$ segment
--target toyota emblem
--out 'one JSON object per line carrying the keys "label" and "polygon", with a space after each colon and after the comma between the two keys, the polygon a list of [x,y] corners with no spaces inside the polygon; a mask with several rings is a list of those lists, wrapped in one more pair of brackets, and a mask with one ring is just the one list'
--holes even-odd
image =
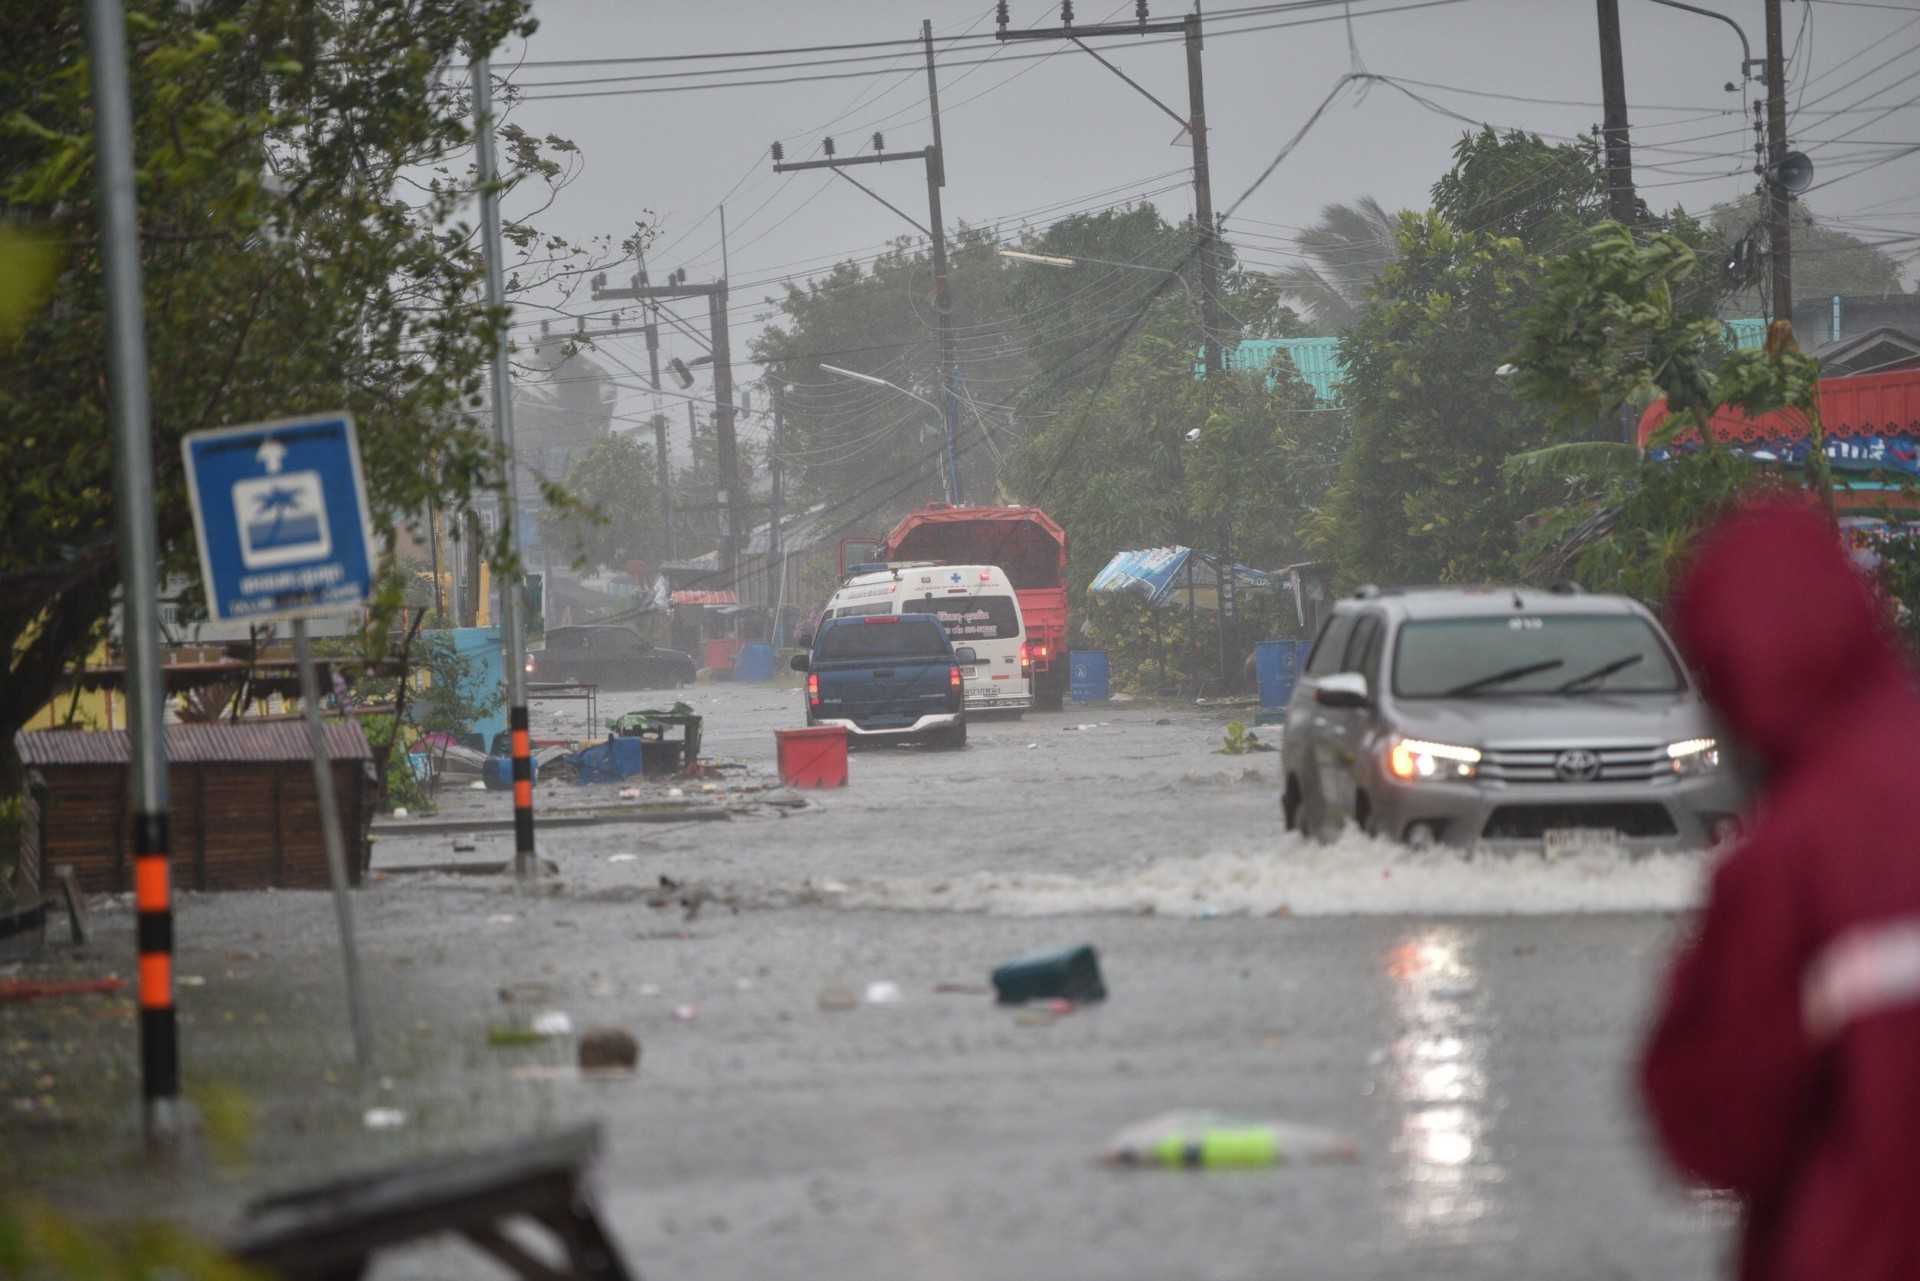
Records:
{"label": "toyota emblem", "polygon": [[1559,754],[1554,763],[1555,774],[1561,781],[1582,782],[1594,780],[1600,772],[1601,760],[1596,752],[1585,749],[1572,749]]}

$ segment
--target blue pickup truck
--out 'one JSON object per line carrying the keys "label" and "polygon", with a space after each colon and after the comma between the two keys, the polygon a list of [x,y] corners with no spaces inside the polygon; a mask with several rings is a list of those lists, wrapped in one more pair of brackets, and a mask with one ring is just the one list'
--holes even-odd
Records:
{"label": "blue pickup truck", "polygon": [[807,673],[806,712],[808,725],[845,727],[851,742],[916,740],[951,748],[964,747],[967,736],[962,665],[976,661],[970,647],[954,648],[935,616],[928,614],[872,614],[824,621],[813,638],[811,654],[793,658],[792,668]]}

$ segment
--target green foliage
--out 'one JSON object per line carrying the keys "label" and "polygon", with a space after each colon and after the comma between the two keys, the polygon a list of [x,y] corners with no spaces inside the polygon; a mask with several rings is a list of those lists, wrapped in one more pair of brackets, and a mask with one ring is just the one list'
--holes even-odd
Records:
{"label": "green foliage", "polygon": [[[483,680],[481,660],[460,656],[451,637],[442,631],[424,634],[419,643],[419,664],[425,671],[429,684],[412,698],[409,719],[423,731],[461,735],[471,732],[475,722],[495,714],[503,703],[499,687]],[[392,772],[396,772],[405,763],[398,763]]]}
{"label": "green foliage", "polygon": [[[1834,295],[1883,296],[1904,293],[1900,262],[1879,247],[1851,234],[1826,226],[1805,202],[1797,199],[1790,204],[1794,291],[1798,299],[1824,299]],[[1714,208],[1711,218],[1712,228],[1720,244],[1728,244],[1765,223],[1766,213],[1758,193],[1750,193],[1732,203]],[[1760,315],[1769,309],[1770,280],[1759,275],[1729,301],[1729,315]]]}
{"label": "green foliage", "polygon": [[391,747],[385,778],[385,789],[382,799],[383,808],[405,808],[412,814],[429,813],[435,808],[431,799],[414,773],[407,757],[410,735],[403,734],[399,742],[394,742],[398,721],[393,716],[362,717],[360,724],[377,759]]}
{"label": "green foliage", "polygon": [[[1683,301],[1701,274],[1696,249],[1679,235],[1658,231],[1640,239],[1614,223],[1602,223],[1548,268],[1538,301],[1527,311],[1514,356],[1516,392],[1564,423],[1604,413],[1623,405],[1664,395],[1671,412],[1651,444],[1685,447],[1669,461],[1625,463],[1614,450],[1560,458],[1538,451],[1509,458],[1505,473],[1515,492],[1532,491],[1552,514],[1534,524],[1524,551],[1535,570],[1572,568],[1586,587],[1663,600],[1694,536],[1741,494],[1785,479],[1718,448],[1705,425],[1717,407],[1728,404],[1753,416],[1790,407],[1808,420],[1815,443],[1807,469],[1807,482],[1832,504],[1817,411],[1818,365],[1776,331],[1763,349],[1726,352],[1718,320],[1689,313]],[[1549,461],[1564,462],[1557,490],[1549,476]]]}
{"label": "green foliage", "polygon": [[1277,750],[1270,745],[1265,743],[1241,721],[1235,720],[1226,724],[1223,745],[1215,753],[1235,756]]}
{"label": "green foliage", "polygon": [[1302,231],[1298,243],[1304,261],[1275,273],[1275,281],[1282,293],[1298,301],[1316,334],[1342,333],[1357,321],[1378,279],[1398,253],[1397,220],[1372,196],[1363,196],[1351,204],[1331,203],[1323,208],[1318,222]]}
{"label": "green foliage", "polygon": [[[152,486],[165,569],[198,583],[178,440],[193,429],[342,407],[356,416],[376,528],[414,520],[430,498],[455,511],[500,475],[489,431],[474,415],[499,318],[477,303],[481,264],[473,229],[459,220],[473,193],[465,94],[447,89],[444,71],[470,48],[532,31],[525,0],[421,0],[403,7],[282,0],[128,0],[130,59],[154,463]],[[0,565],[7,603],[0,610],[0,753],[59,678],[103,634],[116,588],[100,224],[92,172],[94,135],[80,10],[59,0],[19,0],[0,16],[0,94],[11,108],[0,120],[0,196],[12,216],[66,249],[51,304],[32,311],[15,341],[0,346]],[[506,139],[516,162],[504,185],[554,192],[573,172],[570,143],[521,135]],[[575,247],[549,238],[507,266],[524,288],[573,263]]]}
{"label": "green foliage", "polygon": [[1892,607],[1896,629],[1910,655],[1920,657],[1920,535],[1905,531],[1876,539],[1872,549],[1879,560],[1875,570],[1876,581]]}
{"label": "green foliage", "polygon": [[629,559],[657,560],[662,547],[657,475],[651,445],[641,443],[637,433],[607,435],[581,452],[566,475],[565,489],[579,507],[549,522],[542,535],[566,548],[582,568],[624,568]]}
{"label": "green foliage", "polygon": [[1515,239],[1535,252],[1550,255],[1600,217],[1606,191],[1603,163],[1596,142],[1584,136],[1575,144],[1548,144],[1536,135],[1510,130],[1502,134],[1487,126],[1478,132],[1463,135],[1453,147],[1453,164],[1432,189],[1432,211],[1455,228]]}
{"label": "green foliage", "polygon": [[1695,250],[1674,235],[1658,231],[1641,243],[1627,229],[1608,221],[1583,234],[1570,250],[1548,266],[1538,300],[1527,310],[1511,362],[1518,367],[1512,379],[1517,394],[1548,409],[1559,421],[1590,419],[1614,411],[1623,403],[1666,393],[1673,412],[1698,425],[1717,403],[1710,363],[1721,343],[1722,325],[1710,317],[1682,316],[1675,305],[1676,289],[1699,270]]}
{"label": "green foliage", "polygon": [[0,1193],[0,1276],[26,1281],[148,1281],[159,1276],[185,1281],[267,1281],[264,1274],[234,1262],[222,1252],[169,1225],[152,1222],[106,1223],[74,1221],[39,1203]]}
{"label": "green foliage", "polygon": [[1506,457],[1543,442],[1539,421],[1509,394],[1493,371],[1502,361],[1538,261],[1516,239],[1459,231],[1435,215],[1403,215],[1399,260],[1383,273],[1374,303],[1341,342],[1354,435],[1328,508],[1313,527],[1319,552],[1338,563],[1343,580],[1394,583],[1453,581],[1491,576],[1504,565],[1519,512],[1500,479]]}
{"label": "green foliage", "polygon": [[50,297],[59,271],[62,256],[57,245],[17,228],[0,225],[0,343],[9,343],[21,332],[28,320]]}

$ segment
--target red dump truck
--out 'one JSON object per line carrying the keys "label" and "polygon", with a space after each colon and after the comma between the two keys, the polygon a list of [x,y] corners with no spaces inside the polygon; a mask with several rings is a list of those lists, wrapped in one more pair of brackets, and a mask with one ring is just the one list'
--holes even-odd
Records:
{"label": "red dump truck", "polygon": [[936,502],[910,513],[883,538],[880,548],[881,561],[927,560],[961,564],[987,564],[1002,567],[1013,585],[1022,613],[1033,668],[1035,707],[1057,710],[1063,706],[1068,684],[1068,601],[1065,581],[1069,547],[1065,531],[1042,510],[1032,507],[958,507]]}

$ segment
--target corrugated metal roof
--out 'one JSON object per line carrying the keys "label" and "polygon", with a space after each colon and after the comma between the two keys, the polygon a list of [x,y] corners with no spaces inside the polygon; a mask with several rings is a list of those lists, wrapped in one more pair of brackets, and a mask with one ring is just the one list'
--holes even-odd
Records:
{"label": "corrugated metal roof", "polygon": [[[1226,369],[1267,369],[1277,353],[1285,353],[1301,378],[1313,388],[1319,401],[1336,402],[1346,369],[1339,358],[1339,339],[1336,335],[1282,339],[1245,340],[1222,347],[1222,362]],[[1763,346],[1767,321],[1742,318],[1725,321],[1726,336],[1731,345],[1740,349],[1754,349]],[[1196,363],[1196,377],[1204,373],[1203,368]]]}
{"label": "corrugated metal roof", "polygon": [[[166,726],[166,752],[170,763],[243,763],[269,761],[304,761],[310,759],[306,725],[296,722],[174,724]],[[25,765],[124,765],[131,759],[130,736],[126,731],[53,730],[18,733],[14,742]],[[330,720],[322,723],[329,754],[335,760],[371,759],[371,751],[360,726],[352,721]]]}

